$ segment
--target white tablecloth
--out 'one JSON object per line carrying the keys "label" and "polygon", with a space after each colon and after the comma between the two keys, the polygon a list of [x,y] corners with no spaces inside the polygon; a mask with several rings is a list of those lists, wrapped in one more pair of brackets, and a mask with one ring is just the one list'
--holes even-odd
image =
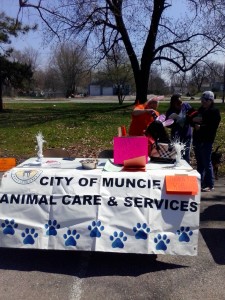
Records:
{"label": "white tablecloth", "polygon": [[145,172],[108,172],[103,170],[108,159],[100,159],[96,170],[83,170],[80,163],[81,157],[73,160],[66,160],[59,158],[43,158],[42,164],[37,163],[36,158],[31,158],[15,168],[11,169],[3,175],[0,188],[0,219],[1,223],[0,238],[0,247],[52,249],[138,253],[150,254],[154,253],[184,255],[196,255],[198,242],[200,193],[196,195],[187,195],[167,194],[165,188],[165,176],[174,175],[197,176],[199,192],[200,190],[200,175],[183,160],[180,166],[147,163]]}

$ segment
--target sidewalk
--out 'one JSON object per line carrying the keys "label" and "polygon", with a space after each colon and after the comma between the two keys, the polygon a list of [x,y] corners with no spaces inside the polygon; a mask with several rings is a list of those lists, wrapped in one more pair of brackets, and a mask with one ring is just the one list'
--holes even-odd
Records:
{"label": "sidewalk", "polygon": [[[18,278],[18,274],[26,279],[26,283],[30,290],[34,288],[34,282],[40,282],[44,275],[51,276],[56,280],[71,284],[72,278],[78,277],[79,283],[82,279],[82,299],[99,299],[107,292],[107,299],[121,299],[126,294],[126,299],[134,299],[141,300],[145,299],[170,300],[220,300],[225,299],[224,279],[225,273],[225,178],[219,178],[215,183],[215,191],[201,194],[200,213],[200,227],[197,256],[158,255],[157,260],[153,262],[150,255],[141,255],[131,254],[123,255],[112,253],[95,253],[77,252],[76,254],[57,251],[18,251],[18,249],[0,249],[0,254],[2,258],[0,266],[0,270],[3,280],[2,285],[5,294],[8,290],[4,288],[4,282],[11,282],[12,287],[11,292],[15,291],[13,278]],[[27,280],[31,273],[32,270],[32,277],[35,281]],[[17,287],[21,284],[21,280],[16,282]],[[56,264],[59,260],[62,264]],[[85,272],[83,269],[86,264]]]}
{"label": "sidewalk", "polygon": [[216,264],[220,264],[225,265],[225,178],[220,178],[217,180],[215,180],[215,190],[211,192],[202,192],[201,195],[200,224],[200,232]]}
{"label": "sidewalk", "polygon": [[211,192],[202,192],[201,195],[201,199],[204,200],[214,200],[219,198],[217,197],[223,196],[225,193],[225,178],[223,177],[222,177],[217,180],[215,180],[215,190]]}

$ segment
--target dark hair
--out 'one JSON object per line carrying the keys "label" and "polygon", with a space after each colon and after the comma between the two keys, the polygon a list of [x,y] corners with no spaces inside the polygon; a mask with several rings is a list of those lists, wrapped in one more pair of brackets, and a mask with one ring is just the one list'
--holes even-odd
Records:
{"label": "dark hair", "polygon": [[170,103],[170,108],[174,108],[175,103],[180,102],[178,101],[183,102],[179,99],[181,98],[181,94],[174,94],[171,96]]}
{"label": "dark hair", "polygon": [[156,141],[154,142],[169,143],[171,142],[168,134],[166,130],[161,121],[155,120],[148,126],[145,132],[146,137],[147,136],[150,136]]}

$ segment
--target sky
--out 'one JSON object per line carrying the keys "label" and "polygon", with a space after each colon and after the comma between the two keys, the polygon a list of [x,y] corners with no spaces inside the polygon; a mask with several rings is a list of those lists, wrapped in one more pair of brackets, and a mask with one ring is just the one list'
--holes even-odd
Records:
{"label": "sky", "polygon": [[[23,51],[25,47],[26,49],[31,47],[38,51],[40,56],[41,66],[45,66],[48,57],[51,52],[50,46],[46,46],[43,42],[43,38],[41,30],[41,24],[39,24],[40,19],[36,16],[34,10],[30,10],[30,15],[27,9],[22,10],[24,13],[21,21],[24,24],[31,24],[38,23],[40,28],[35,32],[31,32],[25,35],[21,35],[16,38],[11,38],[12,46],[17,50]],[[4,11],[8,16],[16,18],[19,9],[18,0],[0,0],[0,11]],[[178,11],[182,12],[182,4],[181,6],[182,1],[178,0],[173,0],[173,2],[177,2],[175,8],[176,14]]]}
{"label": "sky", "polygon": [[[44,45],[43,38],[41,28],[40,20],[33,9],[29,13],[27,9],[23,10],[24,14],[21,20],[23,24],[30,24],[39,23],[39,29],[35,32],[31,32],[25,35],[21,35],[15,39],[11,39],[12,41],[12,46],[17,50],[23,51],[25,47],[26,49],[31,47],[38,51],[40,58],[41,66],[45,66],[48,60],[49,54],[50,56],[51,50],[50,45]],[[4,11],[8,16],[16,18],[19,8],[18,4],[18,0],[0,0],[0,11]],[[184,12],[184,1],[178,0],[169,0],[174,4],[170,9],[170,16],[181,16]],[[55,0],[50,0],[53,1]]]}
{"label": "sky", "polygon": [[[38,51],[40,55],[40,60],[42,63],[42,65],[45,65],[47,59],[51,51],[49,46],[44,45],[43,40],[41,29],[41,26],[39,25],[40,30],[39,28],[36,32],[31,32],[27,34],[23,35],[19,35],[19,37],[15,38],[10,38],[12,42],[12,46],[17,50],[23,51],[26,48],[31,48],[31,47]],[[16,18],[19,7],[18,4],[18,0],[0,0],[0,11],[4,11],[8,16]],[[27,10],[24,10],[24,13],[22,21],[23,24],[31,24],[38,23],[38,19],[39,18],[34,15],[28,15]]]}

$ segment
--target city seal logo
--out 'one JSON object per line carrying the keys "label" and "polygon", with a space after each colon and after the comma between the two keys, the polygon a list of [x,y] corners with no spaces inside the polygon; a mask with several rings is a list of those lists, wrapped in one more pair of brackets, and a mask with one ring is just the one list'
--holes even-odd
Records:
{"label": "city seal logo", "polygon": [[19,170],[15,172],[12,172],[11,176],[14,181],[19,184],[23,184],[23,185],[32,183],[33,182],[40,176],[43,171],[39,170],[31,169],[27,170]]}

